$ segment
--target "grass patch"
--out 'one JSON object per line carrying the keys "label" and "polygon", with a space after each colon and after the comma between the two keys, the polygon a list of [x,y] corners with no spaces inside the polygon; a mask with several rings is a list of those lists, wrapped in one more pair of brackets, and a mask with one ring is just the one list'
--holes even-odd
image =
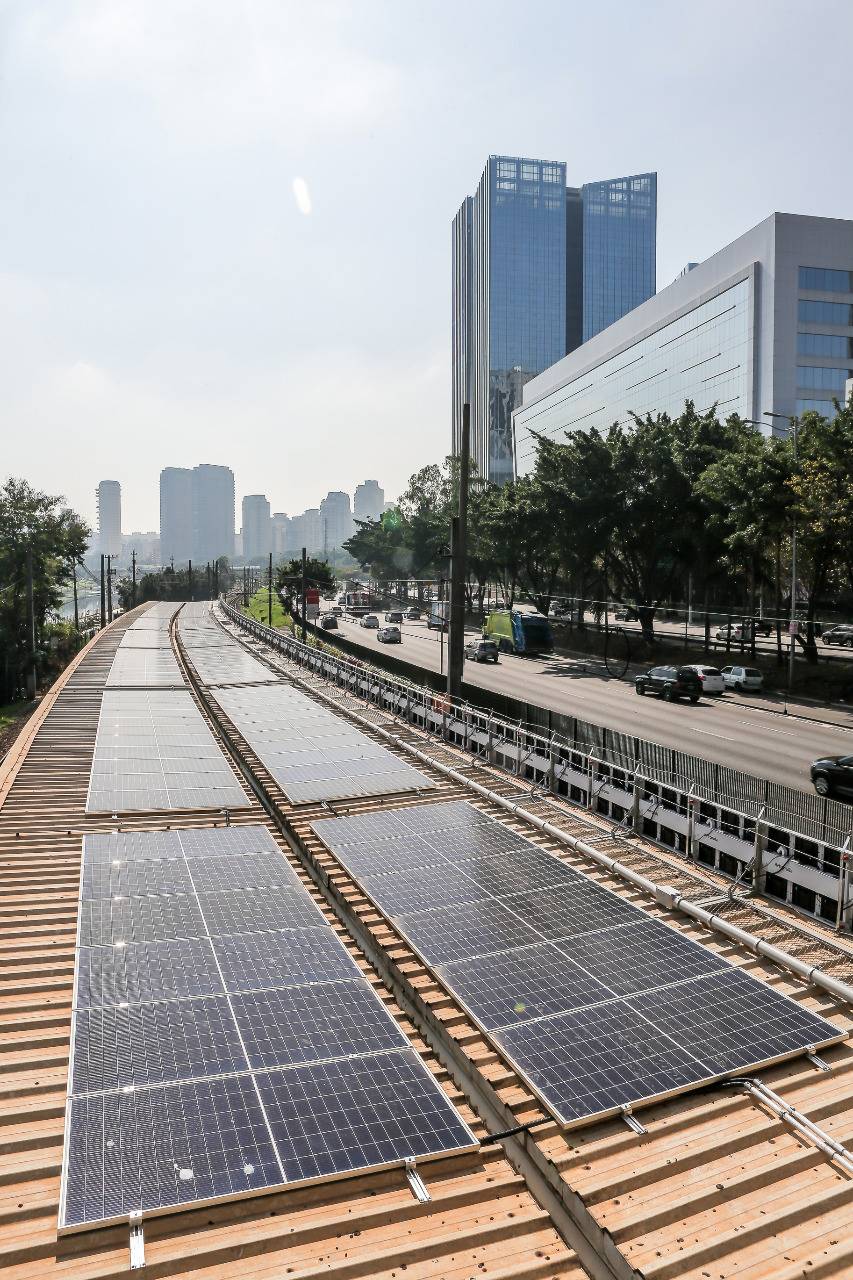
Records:
{"label": "grass patch", "polygon": [[[245,611],[249,616],[265,625],[269,625],[269,598],[267,589],[261,589],[255,593]],[[293,620],[290,614],[285,611],[277,595],[273,592],[272,603],[272,626],[276,629],[293,629]]]}
{"label": "grass patch", "polygon": [[33,709],[33,702],[21,701],[12,704],[0,705],[0,733],[8,729],[27,716]]}

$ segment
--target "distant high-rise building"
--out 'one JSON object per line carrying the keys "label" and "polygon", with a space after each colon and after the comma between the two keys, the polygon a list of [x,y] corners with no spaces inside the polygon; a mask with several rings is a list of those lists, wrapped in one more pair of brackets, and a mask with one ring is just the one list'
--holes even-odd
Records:
{"label": "distant high-rise building", "polygon": [[291,522],[288,516],[284,513],[279,512],[272,515],[272,548],[275,558],[281,558],[289,554],[289,533]]}
{"label": "distant high-rise building", "polygon": [[152,567],[158,566],[162,563],[160,555],[160,540],[158,534],[154,531],[135,531],[122,538],[122,559],[124,563],[130,564],[135,551],[137,566]]}
{"label": "distant high-rise building", "polygon": [[115,558],[120,557],[122,549],[121,518],[121,491],[120,482],[112,480],[104,480],[99,483],[97,490],[98,539],[100,553]]}
{"label": "distant high-rise building", "polygon": [[367,480],[356,486],[353,505],[353,515],[355,520],[377,520],[383,512],[385,499],[384,492],[376,480]]}
{"label": "distant high-rise building", "polygon": [[567,189],[565,163],[506,156],[490,156],[474,197],[466,197],[454,219],[452,239],[452,393],[453,453],[460,451],[463,403],[471,404],[471,455],[479,475],[501,484],[514,476],[513,412],[521,403],[523,385],[592,335],[647,299],[655,289],[656,175],[643,174]]}
{"label": "distant high-rise building", "polygon": [[193,469],[192,516],[192,532],[193,558],[197,563],[214,562],[221,556],[234,557],[235,497],[235,484],[233,471],[228,467],[209,464],[199,464]]}
{"label": "distant high-rise building", "polygon": [[167,467],[160,472],[160,557],[164,566],[173,561],[177,564],[185,564],[193,555],[193,471],[188,468]]}
{"label": "distant high-rise building", "polygon": [[340,547],[353,534],[353,521],[349,495],[342,491],[330,491],[321,502],[319,510],[321,524],[322,546],[325,552],[329,552]]}
{"label": "distant high-rise building", "polygon": [[299,554],[303,546],[309,555],[315,555],[322,551],[323,545],[322,523],[319,508],[312,508],[291,519],[290,537],[292,541],[294,554]]}
{"label": "distant high-rise building", "polygon": [[584,343],[655,294],[656,265],[657,181],[654,172],[587,184],[582,187],[583,219],[583,337]]}
{"label": "distant high-rise building", "polygon": [[248,561],[265,560],[273,549],[272,540],[272,526],[269,502],[265,495],[246,495],[242,501],[242,520],[243,558]]}

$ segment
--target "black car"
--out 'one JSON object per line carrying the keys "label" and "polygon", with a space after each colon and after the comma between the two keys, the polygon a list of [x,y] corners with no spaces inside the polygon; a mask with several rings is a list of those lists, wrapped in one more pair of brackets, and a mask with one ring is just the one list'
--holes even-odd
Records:
{"label": "black car", "polygon": [[692,667],[659,666],[638,675],[635,679],[635,690],[640,697],[648,693],[654,693],[668,701],[676,701],[684,697],[688,698],[692,704],[698,702],[702,692],[702,684],[696,671]]}
{"label": "black car", "polygon": [[498,663],[499,659],[498,645],[492,640],[479,639],[466,643],[464,650],[464,657],[478,662],[490,662]]}
{"label": "black car", "polygon": [[838,624],[828,628],[823,632],[821,637],[822,641],[825,645],[833,645],[844,646],[853,648],[853,624]]}
{"label": "black car", "polygon": [[327,630],[338,629],[338,622],[336,616],[330,613],[321,617],[319,624],[322,629]]}
{"label": "black car", "polygon": [[816,791],[820,796],[833,796],[853,800],[853,755],[820,758],[812,762],[810,769],[811,778]]}

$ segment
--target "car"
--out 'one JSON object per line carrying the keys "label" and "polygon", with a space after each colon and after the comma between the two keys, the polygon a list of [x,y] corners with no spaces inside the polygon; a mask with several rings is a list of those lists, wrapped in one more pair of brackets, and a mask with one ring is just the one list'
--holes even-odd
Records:
{"label": "car", "polygon": [[337,605],[335,605],[330,608],[329,613],[332,616],[336,618],[341,618],[343,615],[343,608]]}
{"label": "car", "polygon": [[337,619],[333,614],[329,613],[321,617],[319,621],[319,625],[321,629],[328,630],[338,629],[338,623]]}
{"label": "car", "polygon": [[337,605],[343,607],[346,605],[346,595],[345,593],[338,596],[337,601]]}
{"label": "car", "polygon": [[715,634],[716,640],[724,642],[729,638],[733,641],[743,640],[749,642],[757,635],[768,637],[772,634],[773,627],[771,622],[766,619],[755,618],[739,624],[735,624],[728,630],[724,627],[718,628]]}
{"label": "car", "polygon": [[385,613],[384,618],[386,623],[401,624],[403,621],[403,612],[399,610],[392,610]]}
{"label": "car", "polygon": [[359,621],[360,627],[370,629],[378,629],[380,625],[378,619],[375,614],[368,613],[362,616]]}
{"label": "car", "polygon": [[754,668],[741,666],[727,666],[722,668],[721,672],[727,688],[732,688],[738,691],[752,690],[754,691],[763,689],[763,676],[760,670]]}
{"label": "car", "polygon": [[620,606],[614,614],[614,620],[618,622],[638,622],[639,616],[635,608],[631,606]]}
{"label": "car", "polygon": [[702,684],[702,693],[720,695],[725,691],[726,686],[725,681],[719,669],[715,667],[703,664],[686,664],[696,672]]}
{"label": "car", "polygon": [[498,645],[492,640],[478,639],[466,643],[464,647],[464,658],[479,662],[490,662],[498,663],[499,659]]}
{"label": "car", "polygon": [[821,636],[822,641],[824,645],[835,645],[853,648],[853,624],[837,624],[826,629]]}
{"label": "car", "polygon": [[695,669],[688,666],[658,666],[638,675],[635,679],[635,690],[638,695],[642,696],[648,693],[655,693],[666,701],[677,701],[684,697],[688,697],[691,703],[697,703],[702,693],[702,684]]}
{"label": "car", "polygon": [[830,796],[837,795],[853,800],[853,755],[820,758],[812,762],[810,769],[811,779],[817,793],[822,796]]}
{"label": "car", "polygon": [[379,629],[377,633],[377,640],[386,643],[401,643],[402,637],[399,627],[395,625],[388,625]]}
{"label": "car", "polygon": [[411,606],[405,610],[405,618],[408,620],[421,620],[421,610],[415,606]]}

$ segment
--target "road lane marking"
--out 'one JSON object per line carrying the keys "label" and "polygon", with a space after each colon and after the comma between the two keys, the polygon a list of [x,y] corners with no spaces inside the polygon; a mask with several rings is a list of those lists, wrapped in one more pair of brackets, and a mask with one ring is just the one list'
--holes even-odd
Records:
{"label": "road lane marking", "polygon": [[734,742],[736,739],[726,735],[717,734],[705,729],[694,726],[688,726],[691,730],[704,736],[708,736],[729,742]]}

